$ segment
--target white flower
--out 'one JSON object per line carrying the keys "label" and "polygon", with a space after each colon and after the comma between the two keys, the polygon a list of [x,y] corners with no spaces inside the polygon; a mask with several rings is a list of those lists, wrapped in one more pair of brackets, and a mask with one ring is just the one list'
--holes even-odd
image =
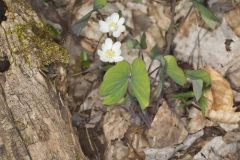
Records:
{"label": "white flower", "polygon": [[121,33],[125,31],[126,29],[127,28],[123,25],[125,21],[126,20],[122,17],[120,18],[118,13],[113,13],[111,16],[107,17],[108,18],[104,21],[100,20],[99,23],[100,27],[100,31],[104,33],[112,32],[114,37],[119,37]]}
{"label": "white flower", "polygon": [[102,50],[98,50],[98,55],[100,56],[100,60],[104,62],[110,62],[110,63],[114,62],[118,62],[123,60],[123,58],[124,57],[120,56],[121,55],[121,51],[120,46],[121,48],[121,43],[119,42],[115,42],[114,45],[112,39],[109,38],[108,37],[102,45]]}

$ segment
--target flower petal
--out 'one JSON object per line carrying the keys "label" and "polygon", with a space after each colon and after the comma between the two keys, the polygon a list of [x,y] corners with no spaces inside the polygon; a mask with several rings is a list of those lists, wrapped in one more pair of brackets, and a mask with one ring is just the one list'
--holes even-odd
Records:
{"label": "flower petal", "polygon": [[126,29],[127,28],[123,25],[120,25],[117,30],[121,32],[124,32]]}
{"label": "flower petal", "polygon": [[105,52],[107,50],[112,48],[104,43],[102,45],[102,51]]}
{"label": "flower petal", "polygon": [[121,43],[117,41],[117,42],[114,43],[112,47],[112,49],[120,49],[121,45]]}
{"label": "flower petal", "polygon": [[117,24],[119,25],[123,25],[125,21],[125,18],[121,17],[118,22]]}
{"label": "flower petal", "polygon": [[102,50],[105,51],[112,48],[113,43],[112,39],[108,38],[107,38],[102,46]]}
{"label": "flower petal", "polygon": [[97,53],[100,57],[101,56],[103,55],[103,51],[102,50],[98,50]]}
{"label": "flower petal", "polygon": [[108,58],[107,60],[104,56],[100,56],[100,60],[104,62],[108,62]]}
{"label": "flower petal", "polygon": [[112,63],[116,61],[114,59],[110,59],[109,58],[108,62]]}
{"label": "flower petal", "polygon": [[119,30],[117,30],[113,32],[113,36],[115,37],[119,37],[121,33]]}
{"label": "flower petal", "polygon": [[111,20],[116,23],[119,21],[119,14],[117,13],[113,13],[111,16]]}
{"label": "flower petal", "polygon": [[112,21],[110,17],[108,17],[105,21],[108,26],[112,23]]}
{"label": "flower petal", "polygon": [[105,22],[101,20],[99,22],[99,28],[100,26],[99,30],[103,33],[105,33],[109,32],[109,27],[106,22]]}
{"label": "flower petal", "polygon": [[121,56],[116,56],[118,57],[114,57],[114,62],[118,62],[123,60],[124,58]]}
{"label": "flower petal", "polygon": [[114,48],[116,49],[113,49],[115,56],[117,56],[121,55],[121,49],[119,48],[120,49]]}

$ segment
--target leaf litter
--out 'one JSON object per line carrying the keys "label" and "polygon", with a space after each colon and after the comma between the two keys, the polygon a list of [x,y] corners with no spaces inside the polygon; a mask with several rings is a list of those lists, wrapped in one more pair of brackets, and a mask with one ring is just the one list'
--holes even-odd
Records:
{"label": "leaf litter", "polygon": [[[240,24],[239,15],[240,5],[235,1],[230,2],[225,0],[209,0],[207,6],[220,20],[215,29],[210,30],[201,18],[202,14],[193,9],[191,1],[185,0],[176,0],[174,22],[176,23],[172,30],[174,46],[171,53],[176,56],[177,60],[191,65],[195,68],[207,69],[212,81],[212,85],[204,94],[207,100],[206,118],[193,103],[190,108],[178,109],[176,100],[169,104],[169,99],[164,92],[160,103],[151,104],[146,110],[152,121],[151,128],[147,128],[137,117],[129,113],[124,106],[112,106],[108,108],[102,104],[102,98],[98,95],[99,81],[103,75],[104,68],[95,67],[93,72],[82,69],[74,70],[80,66],[78,49],[87,51],[92,65],[100,63],[94,57],[95,49],[102,34],[97,29],[97,23],[100,16],[105,17],[121,10],[123,15],[126,19],[126,23],[129,28],[127,32],[120,37],[122,44],[124,58],[131,63],[138,55],[138,49],[127,49],[127,39],[140,39],[141,32],[146,32],[147,48],[142,51],[147,68],[152,64],[151,72],[160,65],[158,61],[151,62],[151,58],[148,54],[156,44],[162,52],[169,42],[168,38],[172,19],[171,1],[159,0],[148,1],[142,0],[138,2],[121,0],[116,2],[112,1],[98,13],[93,13],[79,37],[66,32],[62,38],[66,40],[65,46],[72,55],[72,62],[70,66],[70,75],[82,72],[79,76],[72,76],[69,81],[69,93],[73,123],[79,136],[81,146],[85,154],[91,159],[127,160],[134,159],[160,160],[175,159],[194,159],[198,160],[207,159],[211,160],[220,159],[239,160],[239,125],[239,99],[240,77],[239,52],[240,48],[239,29]],[[63,10],[63,8],[52,8],[58,12],[76,15],[72,19],[68,19],[64,22],[71,26],[92,9],[93,3],[89,1],[82,1],[81,5],[76,2],[74,10]],[[174,91],[180,88],[174,88],[167,78],[163,85],[168,86]],[[151,82],[156,77],[157,73],[153,73],[151,77]],[[221,132],[215,133],[216,128]],[[225,43],[229,39],[232,43]]]}

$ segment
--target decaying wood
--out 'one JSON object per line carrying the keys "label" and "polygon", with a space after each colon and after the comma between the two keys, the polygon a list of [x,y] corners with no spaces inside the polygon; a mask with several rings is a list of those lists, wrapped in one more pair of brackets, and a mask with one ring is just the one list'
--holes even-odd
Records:
{"label": "decaying wood", "polygon": [[[21,160],[21,159],[44,160],[56,159],[57,160],[65,160],[86,159],[83,154],[78,141],[71,124],[68,108],[60,102],[59,97],[50,85],[48,80],[39,72],[39,68],[42,64],[37,55],[43,53],[35,51],[40,49],[38,48],[30,50],[24,50],[19,40],[14,32],[14,28],[19,24],[26,24],[31,21],[39,22],[39,20],[35,13],[30,9],[22,8],[24,6],[19,3],[25,3],[24,0],[4,0],[8,8],[6,15],[8,21],[2,22],[0,29],[0,41],[1,45],[0,50],[0,55],[7,54],[11,63],[10,69],[4,73],[0,73],[0,155],[0,159]],[[24,39],[24,41],[28,41],[30,39]],[[32,34],[30,30],[28,34]]]}

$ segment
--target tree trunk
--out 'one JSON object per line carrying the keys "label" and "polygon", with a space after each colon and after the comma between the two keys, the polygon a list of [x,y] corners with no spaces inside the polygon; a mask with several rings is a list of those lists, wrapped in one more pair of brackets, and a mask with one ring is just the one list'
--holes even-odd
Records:
{"label": "tree trunk", "polygon": [[[64,58],[65,51],[54,43],[50,41],[49,37],[42,35],[42,31],[38,36],[33,31],[35,25],[42,26],[37,16],[32,10],[30,6],[23,0],[5,0],[8,9],[6,13],[7,20],[3,22],[0,27],[0,55],[7,55],[11,63],[10,69],[0,74],[0,158],[12,160],[30,159],[37,160],[65,160],[86,159],[83,154],[77,138],[71,125],[69,110],[64,103],[60,103],[61,99],[58,93],[48,79],[41,73],[39,69],[42,65],[51,63],[55,61],[58,62],[66,61],[67,58]],[[0,69],[4,68],[4,61],[0,61]],[[1,11],[3,7],[1,4]]]}

